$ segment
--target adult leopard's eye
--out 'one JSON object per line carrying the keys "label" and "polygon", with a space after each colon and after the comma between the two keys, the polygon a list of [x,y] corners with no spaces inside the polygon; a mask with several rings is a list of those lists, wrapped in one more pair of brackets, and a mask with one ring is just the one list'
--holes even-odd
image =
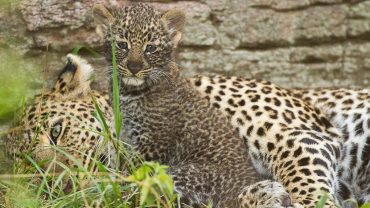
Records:
{"label": "adult leopard's eye", "polygon": [[122,50],[128,50],[128,46],[127,42],[118,42],[117,45],[118,48]]}
{"label": "adult leopard's eye", "polygon": [[51,128],[49,136],[50,136],[51,142],[54,146],[55,145],[57,144],[57,140],[60,135],[62,131],[62,125],[59,121],[58,123],[54,124]]}
{"label": "adult leopard's eye", "polygon": [[146,53],[150,53],[154,52],[157,48],[155,45],[147,45],[145,51]]}

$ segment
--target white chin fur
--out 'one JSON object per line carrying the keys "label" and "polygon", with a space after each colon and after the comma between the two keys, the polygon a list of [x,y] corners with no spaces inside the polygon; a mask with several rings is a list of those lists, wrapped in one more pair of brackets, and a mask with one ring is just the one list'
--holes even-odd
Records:
{"label": "white chin fur", "polygon": [[124,78],[122,79],[124,84],[126,85],[133,86],[141,86],[144,82],[144,80],[133,77],[128,77],[130,78]]}

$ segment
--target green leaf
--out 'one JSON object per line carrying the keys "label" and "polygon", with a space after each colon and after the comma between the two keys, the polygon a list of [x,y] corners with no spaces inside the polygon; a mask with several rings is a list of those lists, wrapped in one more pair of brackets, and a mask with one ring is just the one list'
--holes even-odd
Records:
{"label": "green leaf", "polygon": [[77,45],[73,48],[71,53],[77,55],[78,55],[79,51],[82,49],[84,49],[88,51],[92,56],[97,57],[101,56],[101,55],[90,48],[84,45]]}
{"label": "green leaf", "polygon": [[156,203],[156,199],[154,195],[153,194],[149,194],[146,199],[145,201],[145,205],[147,205],[144,207],[153,207]]}
{"label": "green leaf", "polygon": [[149,192],[149,190],[148,186],[143,186],[140,191],[140,206],[143,206],[145,203],[147,199]]}
{"label": "green leaf", "polygon": [[321,197],[319,201],[317,203],[315,207],[316,208],[322,208],[324,207],[326,202],[328,198],[328,197],[327,193],[324,193]]}
{"label": "green leaf", "polygon": [[139,181],[141,181],[149,177],[150,172],[151,174],[152,169],[148,166],[144,164],[144,165],[137,169],[134,173],[135,179]]}
{"label": "green leaf", "polygon": [[164,192],[169,195],[169,196],[173,194],[174,185],[173,182],[172,178],[167,174],[161,174],[157,176],[158,179],[160,183],[164,188]]}
{"label": "green leaf", "polygon": [[364,204],[360,207],[363,208],[370,208],[370,203],[365,203],[367,204]]}
{"label": "green leaf", "polygon": [[75,55],[79,55],[78,54],[80,50],[83,46],[82,45],[78,45],[73,48],[71,53]]}

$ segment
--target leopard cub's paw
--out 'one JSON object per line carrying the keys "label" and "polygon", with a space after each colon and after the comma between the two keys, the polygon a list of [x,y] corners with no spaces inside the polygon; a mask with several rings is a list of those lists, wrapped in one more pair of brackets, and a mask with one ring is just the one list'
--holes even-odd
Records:
{"label": "leopard cub's paw", "polygon": [[249,208],[267,208],[265,207],[272,208],[303,208],[303,206],[293,204],[291,199],[289,193],[287,193],[282,184],[274,181],[268,180],[264,180],[251,185],[245,188],[242,193],[238,197],[241,202],[242,207]]}

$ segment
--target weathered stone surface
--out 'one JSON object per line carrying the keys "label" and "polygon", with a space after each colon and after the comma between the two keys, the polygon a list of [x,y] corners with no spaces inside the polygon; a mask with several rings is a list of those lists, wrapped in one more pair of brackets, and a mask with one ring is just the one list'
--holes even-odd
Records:
{"label": "weathered stone surface", "polygon": [[294,27],[293,29],[294,33],[294,38],[295,42],[303,41],[314,42],[325,42],[329,41],[333,39],[341,39],[346,37],[346,13],[348,8],[346,6],[338,5],[331,6],[319,7],[318,6],[307,9],[301,12],[295,12]]}
{"label": "weathered stone surface", "polygon": [[339,62],[339,63],[343,61],[343,56],[344,50],[342,45],[341,44],[338,44],[334,45],[316,46],[308,47],[310,46],[305,47],[291,48],[290,62],[295,63],[308,63],[306,64],[315,63],[332,63]]}
{"label": "weathered stone surface", "polygon": [[369,38],[370,32],[370,1],[365,1],[354,5],[349,8],[348,17],[349,17],[348,24],[348,36],[352,37],[357,36],[368,36]]}
{"label": "weathered stone surface", "polygon": [[[267,48],[319,42],[326,42],[332,39],[344,39],[346,36],[346,31],[347,27],[346,23],[346,19],[348,7],[343,5],[321,6],[315,6],[302,10],[281,12],[273,9],[265,8],[264,3],[270,2],[271,6],[276,5],[271,1],[258,1],[258,4],[253,4],[245,10],[241,11],[237,11],[232,14],[222,22],[219,28],[220,33],[220,43],[223,47],[232,48]],[[302,3],[304,1],[294,1]]]}
{"label": "weathered stone surface", "polygon": [[[287,87],[338,86],[369,87],[370,76],[370,1],[358,0],[183,0],[179,1],[171,0],[145,0],[160,10],[165,10],[175,7],[182,9],[187,15],[187,22],[184,29],[183,38],[178,56],[179,61],[186,75],[193,75],[199,73],[216,73],[233,74],[266,79]],[[100,41],[95,32],[95,24],[91,16],[91,6],[97,3],[120,6],[126,2],[122,0],[62,0],[58,1],[38,0],[24,0],[18,5],[12,2],[7,10],[0,9],[0,45],[19,48],[27,56],[32,56],[45,62],[46,76],[55,76],[62,65],[61,58],[77,44],[82,44],[100,50]],[[104,60],[91,59],[97,65],[98,71],[96,86],[102,89],[107,85],[99,78],[104,77]]]}
{"label": "weathered stone surface", "polygon": [[22,1],[20,5],[20,9],[27,25],[27,29],[30,31],[36,31],[48,28],[58,28],[62,26],[67,26],[72,29],[76,29],[83,26],[87,23],[87,13],[89,13],[93,5],[99,3],[105,4],[109,3],[103,0],[83,1],[57,0],[59,1],[34,0],[32,1]]}
{"label": "weathered stone surface", "polygon": [[95,27],[92,20],[91,13],[92,5],[99,4],[111,5],[118,3],[115,1],[102,0],[82,1],[76,1],[64,0],[56,1],[35,0],[31,1],[22,1],[19,6],[23,19],[27,26],[27,30],[31,35],[34,41],[32,48],[46,48],[49,50],[61,51],[62,52],[69,51],[78,44],[86,45],[91,47],[99,44],[99,39],[95,32]]}
{"label": "weathered stone surface", "polygon": [[[95,25],[91,13],[91,8],[96,4],[101,4],[117,6],[124,4],[124,1],[109,1],[103,0],[81,1],[73,1],[67,0],[55,1],[36,0],[32,1],[22,1],[19,7],[23,18],[27,26],[27,30],[32,33],[34,41],[34,48],[47,48],[58,51],[68,51],[77,44],[81,44],[93,47],[99,46],[99,38],[95,32]],[[210,19],[210,15],[211,9],[206,5],[201,3],[184,1],[175,3],[151,3],[160,10],[166,10],[170,8],[177,7],[185,11],[188,15],[188,20],[184,32],[182,45],[207,46],[212,46],[216,40],[216,31]]]}
{"label": "weathered stone surface", "polygon": [[[235,31],[235,37],[240,40],[238,47],[257,48],[274,47],[284,45],[288,45],[294,42],[294,35],[295,31],[293,29],[294,18],[294,14],[290,13],[287,14],[277,13],[271,10],[249,9],[245,15],[239,13],[231,17],[235,21],[236,21],[233,25],[240,28],[240,30]],[[233,29],[228,27],[226,31]]]}
{"label": "weathered stone surface", "polygon": [[370,85],[370,42],[348,42],[345,46],[346,50],[344,56],[344,65],[341,74],[345,74],[349,76],[345,79],[353,81],[354,84],[358,86],[367,86],[367,89]]}
{"label": "weathered stone surface", "polygon": [[334,4],[343,2],[343,0],[250,0],[248,4],[252,7],[262,8],[266,8],[275,10],[279,11],[280,9],[281,11],[288,10],[295,10],[305,8],[309,6],[318,5],[316,4],[327,5]]}
{"label": "weathered stone surface", "polygon": [[263,8],[267,8],[277,10],[282,10],[295,9],[303,7],[306,7],[310,5],[310,1],[308,0],[298,0],[300,1],[292,0],[252,0],[248,2],[251,7]]}
{"label": "weathered stone surface", "polygon": [[211,11],[210,7],[205,4],[200,3],[196,2],[188,2],[184,1],[184,2],[169,3],[163,4],[165,3],[153,3],[153,6],[160,9],[164,11],[175,7],[180,9],[184,11],[187,16],[187,21],[183,33],[182,45],[189,46],[211,46],[215,43],[217,35],[217,30],[212,24],[210,16],[211,15]]}

